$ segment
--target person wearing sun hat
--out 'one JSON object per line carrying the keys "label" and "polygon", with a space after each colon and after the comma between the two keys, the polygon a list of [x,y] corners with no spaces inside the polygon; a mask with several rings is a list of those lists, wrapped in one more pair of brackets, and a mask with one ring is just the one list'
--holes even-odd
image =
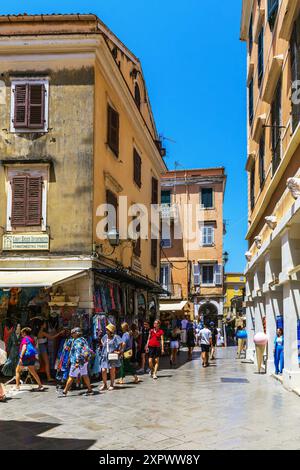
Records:
{"label": "person wearing sun hat", "polygon": [[[120,336],[116,335],[116,326],[110,323],[106,326],[106,333],[101,340],[102,346],[101,354],[100,359],[100,368],[102,371],[102,376],[103,384],[100,388],[100,392],[101,391],[109,390],[110,391],[114,390],[114,385],[116,374],[116,368],[121,368],[121,362],[120,357],[122,349],[122,340]],[[110,374],[110,386],[108,389],[107,380],[108,370]]]}

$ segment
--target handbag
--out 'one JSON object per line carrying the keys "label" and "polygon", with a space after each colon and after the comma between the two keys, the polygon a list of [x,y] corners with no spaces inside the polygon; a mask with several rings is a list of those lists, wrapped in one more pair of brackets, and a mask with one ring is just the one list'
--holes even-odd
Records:
{"label": "handbag", "polygon": [[125,350],[123,357],[124,355],[124,359],[129,359],[133,357],[133,351],[134,350],[130,349],[126,351]]}
{"label": "handbag", "polygon": [[107,338],[107,346],[108,360],[109,362],[114,361],[118,361],[119,357],[119,354],[117,353],[110,353],[109,350],[109,342]]}

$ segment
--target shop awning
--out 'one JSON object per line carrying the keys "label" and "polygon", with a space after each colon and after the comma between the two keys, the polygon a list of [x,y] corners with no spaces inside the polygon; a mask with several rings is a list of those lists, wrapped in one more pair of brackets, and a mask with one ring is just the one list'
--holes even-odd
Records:
{"label": "shop awning", "polygon": [[0,288],[27,287],[50,287],[54,285],[59,284],[73,280],[86,274],[88,272],[84,270],[17,270],[5,270],[0,272]]}
{"label": "shop awning", "polygon": [[181,311],[187,306],[188,302],[189,301],[182,301],[178,303],[166,303],[160,304],[160,312],[179,312]]}
{"label": "shop awning", "polygon": [[136,287],[147,290],[152,293],[161,294],[166,292],[159,284],[147,278],[147,279],[132,273],[129,271],[122,269],[104,268],[102,269],[94,269],[94,271],[100,275],[111,278],[111,279],[116,280],[122,283],[126,283],[131,284]]}

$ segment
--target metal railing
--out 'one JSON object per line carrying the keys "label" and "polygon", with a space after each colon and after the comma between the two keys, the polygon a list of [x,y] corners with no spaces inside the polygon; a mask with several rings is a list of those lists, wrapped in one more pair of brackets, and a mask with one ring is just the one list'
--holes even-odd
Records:
{"label": "metal railing", "polygon": [[162,285],[162,288],[167,292],[165,293],[160,295],[160,298],[165,299],[171,299],[178,300],[182,299],[182,285],[180,284],[169,284],[167,285]]}

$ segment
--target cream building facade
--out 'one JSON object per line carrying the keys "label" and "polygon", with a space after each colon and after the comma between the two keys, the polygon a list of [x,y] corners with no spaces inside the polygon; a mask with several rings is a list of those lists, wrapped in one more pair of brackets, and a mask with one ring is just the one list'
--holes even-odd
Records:
{"label": "cream building facade", "polygon": [[248,341],[247,357],[251,360],[255,360],[255,350],[253,339],[255,333],[265,330],[269,337],[267,369],[269,373],[274,373],[273,347],[277,327],[284,327],[284,346],[285,366],[281,380],[287,389],[300,389],[299,353],[300,335],[300,159],[300,111],[299,104],[300,56],[300,2],[293,0],[243,0],[243,6],[241,28],[241,39],[247,42],[248,49],[247,70],[248,104],[248,155],[246,167],[248,174],[249,223],[247,237],[249,248],[246,254],[247,263],[246,272],[246,294]]}

